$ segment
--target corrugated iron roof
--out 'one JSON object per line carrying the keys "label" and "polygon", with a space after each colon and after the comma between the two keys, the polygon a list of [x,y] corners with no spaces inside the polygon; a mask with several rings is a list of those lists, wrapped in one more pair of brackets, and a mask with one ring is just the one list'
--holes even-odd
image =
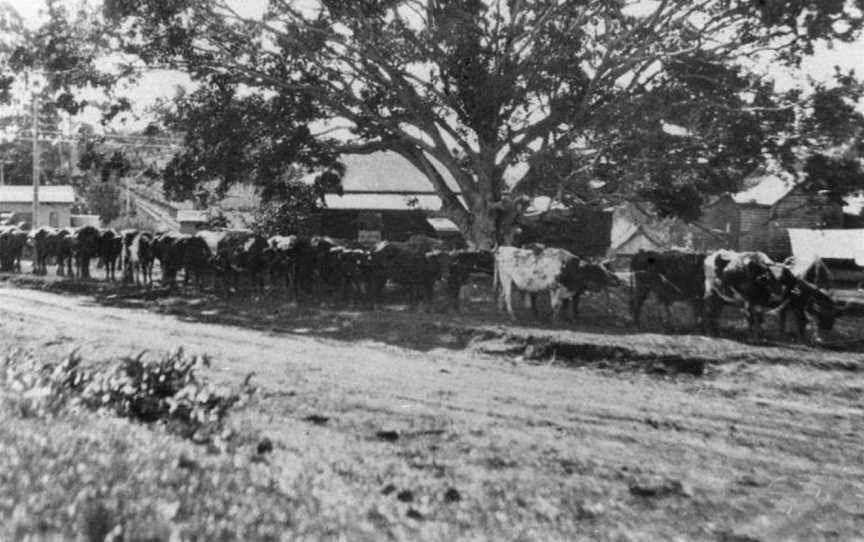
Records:
{"label": "corrugated iron roof", "polygon": [[[340,158],[347,168],[343,177],[342,188],[346,191],[371,192],[421,192],[434,193],[434,188],[426,176],[404,158],[397,153],[388,151],[361,155],[344,155]],[[458,192],[458,186],[454,178],[438,163],[433,158],[433,163],[451,189]]]}
{"label": "corrugated iron roof", "polygon": [[208,210],[192,210],[184,209],[177,211],[176,220],[179,222],[207,222],[210,218]]}
{"label": "corrugated iron roof", "polygon": [[[39,189],[39,201],[46,203],[74,203],[75,199],[74,188],[70,185],[59,185],[57,186],[41,186]],[[33,201],[33,187],[29,185],[4,185],[0,187],[0,203],[29,203]]]}
{"label": "corrugated iron roof", "polygon": [[752,204],[769,206],[773,205],[791,191],[795,186],[794,182],[787,181],[778,175],[772,174],[765,174],[749,178],[747,183],[751,187],[732,196],[735,202],[741,204]]}
{"label": "corrugated iron roof", "polygon": [[459,232],[459,229],[457,225],[449,219],[445,218],[437,217],[427,218],[427,222],[438,232]]}
{"label": "corrugated iron roof", "polygon": [[325,194],[325,202],[328,209],[377,210],[439,210],[442,202],[438,196],[427,194],[416,195],[400,194],[384,194],[376,193],[364,194],[353,193],[340,196],[335,194]]}

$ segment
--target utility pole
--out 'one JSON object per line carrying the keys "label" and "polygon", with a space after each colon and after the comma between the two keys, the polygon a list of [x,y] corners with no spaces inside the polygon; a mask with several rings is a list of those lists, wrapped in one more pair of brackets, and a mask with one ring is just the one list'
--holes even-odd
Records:
{"label": "utility pole", "polygon": [[39,146],[38,141],[39,133],[38,100],[38,94],[34,93],[32,102],[33,132],[33,147],[32,151],[33,165],[33,194],[32,213],[31,228],[35,230],[38,226],[39,222],[39,187],[40,179],[39,156]]}

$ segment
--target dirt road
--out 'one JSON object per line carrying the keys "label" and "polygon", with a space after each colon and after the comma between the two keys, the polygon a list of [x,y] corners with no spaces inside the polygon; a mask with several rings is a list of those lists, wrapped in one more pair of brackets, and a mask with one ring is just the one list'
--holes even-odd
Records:
{"label": "dirt road", "polygon": [[[251,370],[262,389],[261,400],[234,421],[273,437],[286,478],[314,471],[323,501],[362,517],[381,516],[381,529],[398,538],[461,539],[787,540],[854,539],[864,532],[864,414],[862,373],[822,369],[795,363],[793,349],[788,364],[733,363],[718,366],[705,376],[658,377],[640,373],[535,364],[463,350],[412,350],[354,337],[349,340],[304,336],[302,329],[280,333],[198,322],[140,309],[104,307],[86,297],[0,287],[0,341],[57,356],[78,345],[85,360],[106,360],[144,349],[156,353],[180,347],[213,357],[209,377],[235,385]],[[386,521],[410,510],[416,513],[409,527]],[[304,420],[312,413],[327,418],[314,424]],[[382,431],[394,431],[398,438],[375,438]]]}

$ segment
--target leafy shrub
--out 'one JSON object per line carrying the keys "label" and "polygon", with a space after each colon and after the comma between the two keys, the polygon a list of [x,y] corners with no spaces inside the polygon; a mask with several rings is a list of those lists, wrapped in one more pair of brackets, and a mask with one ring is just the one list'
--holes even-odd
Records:
{"label": "leafy shrub", "polygon": [[215,214],[211,215],[206,224],[204,229],[211,230],[215,230],[227,228],[230,226],[230,222],[227,216],[226,216],[220,212]]}
{"label": "leafy shrub", "polygon": [[82,405],[93,410],[107,411],[119,416],[146,423],[163,422],[168,430],[200,443],[207,443],[222,435],[222,423],[230,408],[241,401],[241,396],[226,389],[216,387],[196,375],[195,368],[202,365],[210,365],[207,356],[186,356],[181,348],[155,362],[143,361],[143,353],[135,357],[127,357],[117,363],[104,368],[82,368],[80,356],[75,351],[59,364],[41,363],[18,353],[5,359],[5,377],[11,389],[21,392],[26,401],[22,403],[23,410],[34,415],[49,415],[68,405]]}
{"label": "leafy shrub", "polygon": [[304,224],[320,210],[323,194],[319,187],[296,180],[287,180],[269,187],[269,190],[262,192],[262,202],[255,212],[252,229],[267,236],[272,235],[285,235],[295,233],[307,233],[304,229]]}
{"label": "leafy shrub", "polygon": [[110,222],[119,216],[121,212],[122,206],[120,198],[120,189],[116,184],[104,182],[102,183],[94,183],[88,188],[85,194],[85,198],[87,205],[91,213],[100,215],[103,222]]}

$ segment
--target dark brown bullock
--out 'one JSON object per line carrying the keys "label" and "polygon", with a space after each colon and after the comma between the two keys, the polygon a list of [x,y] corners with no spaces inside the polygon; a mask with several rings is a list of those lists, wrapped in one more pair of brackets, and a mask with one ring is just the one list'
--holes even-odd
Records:
{"label": "dark brown bullock", "polygon": [[39,275],[43,275],[47,274],[47,263],[50,258],[56,256],[50,248],[50,239],[57,234],[58,229],[51,227],[43,226],[29,232],[27,242],[33,253],[33,273]]}
{"label": "dark brown bullock", "polygon": [[724,304],[743,306],[747,317],[749,334],[751,338],[761,337],[761,326],[764,319],[763,310],[780,310],[790,301],[793,291],[798,282],[786,266],[775,262],[762,252],[737,252],[721,250],[708,255],[704,264],[705,288],[705,323],[709,332],[716,332],[718,318]]}
{"label": "dark brown bullock", "polygon": [[837,318],[841,316],[845,308],[836,304],[830,296],[813,284],[802,279],[797,279],[797,284],[789,292],[788,302],[781,309],[779,315],[779,327],[781,336],[785,334],[787,318],[791,315],[796,326],[795,330],[799,341],[808,342],[807,329],[808,315],[815,317],[816,323],[813,339],[818,342],[823,340],[824,336],[832,330]]}
{"label": "dark brown bullock", "polygon": [[559,282],[573,294],[564,301],[565,310],[569,307],[568,317],[573,322],[578,316],[579,302],[583,294],[588,293],[606,292],[608,301],[608,288],[620,285],[620,281],[614,273],[603,263],[594,262],[577,256],[565,264],[560,277]]}
{"label": "dark brown bullock", "polygon": [[123,240],[120,234],[114,230],[110,229],[101,230],[97,245],[97,255],[101,263],[105,269],[106,280],[116,280],[116,265],[121,256],[123,249]]}
{"label": "dark brown bullock", "polygon": [[847,307],[836,303],[822,288],[831,286],[831,272],[821,258],[805,261],[793,257],[788,259],[785,263],[792,275],[797,279],[797,283],[790,291],[789,301],[780,311],[779,323],[781,336],[786,334],[786,321],[790,314],[796,325],[796,330],[799,341],[808,341],[806,329],[809,315],[817,321],[813,336],[813,340],[820,341],[832,330],[837,318],[843,314]]}
{"label": "dark brown bullock", "polygon": [[671,321],[670,305],[675,302],[683,302],[691,304],[697,325],[702,320],[705,289],[704,268],[706,255],[702,254],[673,251],[668,252],[640,251],[631,258],[632,283],[631,300],[631,312],[634,324],[639,327],[642,306],[652,292],[664,307],[667,326]]}
{"label": "dark brown bullock", "polygon": [[64,228],[48,236],[48,250],[56,259],[57,264],[56,273],[59,277],[65,275],[70,277],[74,276],[73,266],[74,262],[75,232],[74,228]]}
{"label": "dark brown bullock", "polygon": [[8,272],[14,271],[21,272],[21,260],[25,246],[26,246],[28,233],[16,226],[5,226],[0,229],[0,270]]}
{"label": "dark brown bullock", "polygon": [[494,276],[494,254],[490,251],[457,250],[450,252],[450,271],[447,283],[447,291],[451,299],[454,308],[459,309],[461,289],[469,282],[472,275],[478,274],[490,277]]}
{"label": "dark brown bullock", "polygon": [[200,290],[204,288],[205,280],[210,274],[211,254],[209,248],[206,243],[202,238],[195,236],[188,236],[183,238],[180,242],[182,249],[182,264],[184,272],[184,284],[189,284],[190,280],[194,279],[195,286]]}
{"label": "dark brown bullock", "polygon": [[368,288],[368,279],[371,267],[371,254],[360,248],[350,248],[343,246],[335,246],[330,249],[324,267],[320,270],[322,279],[326,292],[330,297],[337,296],[338,300],[345,302],[357,301]]}
{"label": "dark brown bullock", "polygon": [[279,235],[268,238],[265,253],[268,264],[271,285],[275,286],[281,283],[287,292],[291,292],[296,300],[299,291],[297,272],[297,255],[303,240],[295,235],[283,236]]}
{"label": "dark brown bullock", "polygon": [[449,275],[449,254],[439,251],[424,252],[407,243],[389,242],[380,242],[372,252],[370,260],[370,297],[376,305],[381,302],[384,288],[388,280],[409,288],[411,304],[419,304],[424,301],[428,303],[432,303],[435,283],[441,279],[447,279]]}
{"label": "dark brown bullock", "polygon": [[155,259],[159,261],[161,276],[161,283],[171,288],[176,287],[177,275],[182,268],[184,263],[184,250],[185,242],[191,235],[170,231],[158,233],[153,240],[153,255]]}
{"label": "dark brown bullock", "polygon": [[222,275],[226,290],[228,292],[233,285],[234,290],[238,290],[240,277],[245,276],[256,286],[259,293],[263,293],[263,285],[264,275],[268,267],[267,240],[261,236],[250,231],[240,230],[227,230],[218,242],[217,247],[216,265],[218,270]]}
{"label": "dark brown bullock", "polygon": [[90,261],[98,255],[100,232],[96,227],[87,225],[75,230],[73,237],[73,255],[75,263],[75,272],[78,277],[83,278],[90,278]]}

